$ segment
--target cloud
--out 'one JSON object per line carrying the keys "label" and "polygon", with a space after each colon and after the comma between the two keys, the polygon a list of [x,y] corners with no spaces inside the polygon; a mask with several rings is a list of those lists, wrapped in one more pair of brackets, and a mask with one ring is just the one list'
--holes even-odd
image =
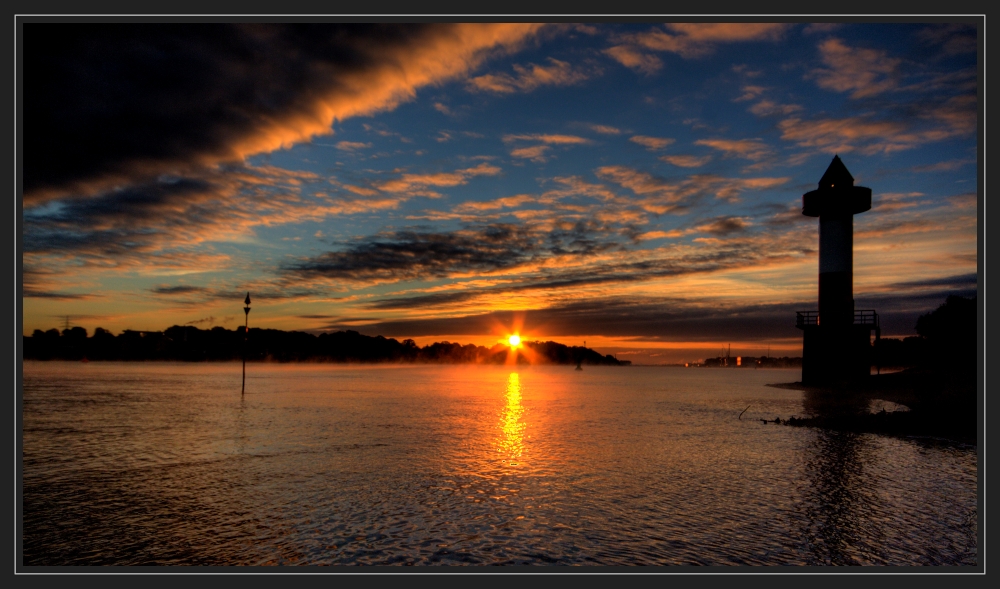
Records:
{"label": "cloud", "polygon": [[747,85],[740,90],[744,93],[733,101],[738,102],[755,99],[761,95],[766,90],[764,87],[751,85]]}
{"label": "cloud", "polygon": [[505,142],[524,141],[539,141],[543,143],[559,145],[588,144],[593,142],[588,139],[576,136],[556,134],[508,134],[503,136],[502,140]]}
{"label": "cloud", "polygon": [[922,203],[912,200],[925,194],[920,192],[898,193],[884,192],[876,195],[873,199],[873,209],[882,213],[915,207]]}
{"label": "cloud", "polygon": [[659,150],[675,142],[675,140],[671,138],[661,138],[637,135],[630,138],[631,142],[636,143],[645,147],[649,150]]}
{"label": "cloud", "polygon": [[[755,341],[777,338],[801,338],[801,332],[794,327],[795,312],[808,302],[787,302],[768,304],[707,304],[702,300],[672,297],[595,296],[583,300],[563,301],[537,309],[483,312],[454,317],[374,322],[359,328],[371,333],[383,334],[387,337],[406,337],[444,335],[479,335],[492,332],[499,325],[513,325],[515,320],[522,326],[522,333],[543,333],[547,337],[570,337],[600,334],[612,337],[634,337],[663,341],[680,341],[717,342],[728,338]],[[443,302],[439,299],[426,301],[431,306]]]}
{"label": "cloud", "polygon": [[840,23],[813,23],[806,26],[803,30],[803,34],[817,34],[828,33],[838,29],[843,25]]}
{"label": "cloud", "polygon": [[591,140],[577,136],[557,134],[506,134],[501,139],[506,143],[521,141],[536,141],[545,144],[527,147],[515,148],[510,153],[512,157],[530,160],[537,163],[544,163],[549,158],[545,155],[550,149],[549,145],[560,145],[564,146],[593,143]]}
{"label": "cloud", "polygon": [[753,114],[760,117],[764,117],[774,115],[788,115],[804,110],[802,106],[794,104],[777,104],[769,100],[763,100],[747,109]]}
{"label": "cloud", "polygon": [[513,68],[516,75],[504,74],[488,74],[468,79],[467,88],[474,92],[490,92],[500,94],[505,94],[519,92],[530,92],[542,86],[566,86],[576,84],[585,80],[592,76],[594,72],[581,69],[574,69],[569,63],[548,57],[549,66],[544,66],[531,63],[526,66],[515,64]]}
{"label": "cloud", "polygon": [[510,153],[512,157],[527,159],[539,163],[543,163],[548,160],[546,159],[545,154],[550,148],[544,145],[537,146],[527,147],[513,149]]}
{"label": "cloud", "polygon": [[851,92],[851,98],[861,98],[873,96],[897,88],[899,84],[899,66],[903,60],[888,57],[885,51],[848,47],[839,38],[828,38],[819,45],[822,63],[827,67],[814,70],[808,75],[816,79],[818,85],[822,88],[839,92]]}
{"label": "cloud", "polygon": [[699,157],[691,155],[666,155],[659,158],[661,160],[676,166],[687,168],[699,167],[711,161],[712,157],[709,155]]}
{"label": "cloud", "polygon": [[95,297],[90,294],[65,292],[58,289],[68,286],[59,281],[66,276],[61,272],[41,270],[26,263],[22,272],[22,297],[55,300],[86,300]]}
{"label": "cloud", "polygon": [[936,133],[943,139],[953,135],[971,134],[976,132],[978,120],[977,115],[977,97],[973,94],[963,94],[949,98],[939,105],[926,105],[926,112],[922,114],[921,118],[941,124],[945,128],[930,132],[932,135]]}
{"label": "cloud", "polygon": [[825,153],[848,153],[856,150],[865,155],[881,153],[887,154],[914,148],[924,144],[974,132],[976,127],[975,97],[960,96],[951,98],[938,106],[928,105],[919,116],[902,121],[894,120],[881,120],[868,116],[857,116],[838,119],[830,118],[809,120],[793,117],[780,121],[777,126],[783,140],[792,141],[802,147],[814,148]]}
{"label": "cloud", "polygon": [[447,115],[451,115],[453,114],[450,108],[446,105],[437,101],[434,105],[434,109],[443,114]]}
{"label": "cloud", "polygon": [[713,195],[717,198],[734,202],[738,199],[740,193],[746,190],[762,190],[774,188],[788,182],[789,178],[727,178],[710,174],[691,175],[679,181],[670,181],[624,166],[607,166],[596,169],[594,174],[603,179],[621,185],[643,198],[634,203],[651,213],[661,214],[683,210],[699,198],[706,195]]}
{"label": "cloud", "polygon": [[364,149],[369,148],[373,145],[370,143],[355,142],[345,141],[341,141],[335,144],[335,146],[337,149],[345,151],[354,151],[360,149]]}
{"label": "cloud", "polygon": [[758,77],[764,73],[762,70],[751,70],[747,64],[740,64],[732,66],[731,70],[735,73],[740,74],[748,78],[753,78]]}
{"label": "cloud", "polygon": [[657,56],[645,53],[631,47],[625,46],[615,46],[605,50],[604,53],[608,55],[623,65],[640,73],[651,75],[657,72],[663,65],[662,61]]}
{"label": "cloud", "polygon": [[956,159],[948,160],[931,164],[919,165],[912,168],[914,172],[926,172],[949,171],[953,171],[970,164],[976,163],[976,159],[972,158],[965,159]]}
{"label": "cloud", "polygon": [[641,241],[680,237],[686,234],[680,231],[662,231],[658,230],[656,231],[651,231],[640,234],[636,236],[636,239]]}
{"label": "cloud", "polygon": [[462,203],[454,208],[454,211],[459,213],[498,210],[504,208],[516,208],[528,203],[536,202],[536,198],[530,195],[524,194],[500,198],[490,201],[483,202],[475,201],[470,201]]}
{"label": "cloud", "polygon": [[475,167],[439,177],[416,177],[396,179],[411,191],[386,195],[376,190],[348,186],[345,192],[362,193],[364,197],[333,198],[320,193],[312,195],[303,194],[303,188],[326,181],[313,173],[266,167],[233,166],[191,178],[168,178],[100,193],[85,199],[56,200],[25,206],[23,219],[24,263],[46,268],[57,263],[65,273],[70,265],[74,272],[84,268],[108,270],[126,268],[153,274],[177,274],[213,271],[233,263],[229,256],[215,250],[218,243],[245,243],[254,239],[255,228],[323,220],[331,216],[391,209],[432,185],[462,183],[474,175],[499,173],[499,167]]}
{"label": "cloud", "polygon": [[[763,244],[745,240],[740,246],[702,258],[696,267],[679,262],[673,269],[665,262],[627,264],[617,276],[598,273],[587,278],[564,275],[552,278],[552,284],[502,284],[493,290],[475,288],[377,300],[369,306],[378,309],[467,309],[466,313],[442,317],[415,317],[356,325],[358,329],[391,337],[409,337],[443,335],[480,335],[493,332],[498,325],[513,325],[515,316],[524,333],[536,333],[551,337],[599,334],[615,337],[632,337],[665,341],[718,341],[732,338],[758,341],[773,338],[786,338],[801,341],[801,332],[794,328],[794,312],[815,306],[814,294],[768,303],[760,303],[709,297],[660,296],[619,294],[622,288],[588,294],[580,287],[605,281],[621,286],[632,280],[645,280],[674,271],[678,274],[693,274],[763,262],[757,255]],[[886,285],[876,290],[857,293],[859,307],[878,309],[884,333],[901,334],[912,333],[916,318],[922,313],[932,310],[950,294],[975,295],[975,273],[941,278]],[[537,305],[490,311],[490,300],[505,299],[526,290],[551,291],[555,283],[576,286],[569,297],[530,299]]]}
{"label": "cloud", "polygon": [[161,286],[150,289],[149,290],[155,294],[168,295],[185,295],[205,292],[207,290],[203,287],[192,286],[186,285],[179,285],[175,286]]}
{"label": "cloud", "polygon": [[744,219],[737,217],[718,217],[708,222],[696,227],[696,230],[718,236],[725,236],[743,231],[751,224]]}
{"label": "cloud", "polygon": [[948,56],[966,53],[974,53],[978,50],[976,29],[974,25],[959,23],[949,23],[929,26],[918,33],[918,38],[930,45],[941,45],[944,55]]}
{"label": "cloud", "polygon": [[596,242],[586,235],[591,231],[586,224],[545,232],[536,231],[522,225],[492,224],[453,232],[400,231],[378,235],[349,244],[345,250],[328,253],[283,266],[282,272],[288,277],[297,281],[317,279],[359,281],[398,281],[452,277],[463,274],[486,275],[516,269],[539,257],[568,254],[583,255],[610,247]]}
{"label": "cloud", "polygon": [[942,287],[949,287],[971,289],[975,289],[978,283],[978,275],[974,273],[968,273],[966,274],[948,276],[939,278],[900,282],[887,285],[886,289],[893,290],[907,290]]}
{"label": "cloud", "polygon": [[731,140],[719,139],[714,139],[710,140],[698,140],[694,142],[697,145],[702,145],[714,148],[726,154],[757,161],[771,155],[772,151],[768,146],[758,139]]}
{"label": "cloud", "polygon": [[97,193],[124,182],[146,182],[164,173],[181,173],[272,151],[330,133],[332,122],[392,109],[415,96],[419,89],[464,75],[498,52],[516,50],[544,24],[247,24],[159,24],[83,24],[73,27],[45,26],[24,39],[24,125],[33,131],[25,135],[23,179],[26,202],[71,193]]}
{"label": "cloud", "polygon": [[615,45],[605,50],[605,53],[623,65],[650,76],[662,67],[662,61],[656,56],[647,52],[654,51],[676,53],[687,59],[702,57],[712,53],[717,44],[756,41],[776,41],[781,39],[787,29],[793,25],[782,23],[671,23],[640,33],[622,35],[617,38]]}
{"label": "cloud", "polygon": [[474,167],[450,172],[422,174],[403,174],[398,178],[374,184],[379,191],[390,193],[400,193],[436,197],[441,196],[436,192],[423,190],[427,187],[451,187],[466,184],[470,178],[478,176],[494,176],[503,171],[498,167],[484,162]]}
{"label": "cloud", "polygon": [[615,135],[621,134],[621,130],[615,127],[611,126],[595,124],[589,124],[586,126],[595,132],[602,134]]}

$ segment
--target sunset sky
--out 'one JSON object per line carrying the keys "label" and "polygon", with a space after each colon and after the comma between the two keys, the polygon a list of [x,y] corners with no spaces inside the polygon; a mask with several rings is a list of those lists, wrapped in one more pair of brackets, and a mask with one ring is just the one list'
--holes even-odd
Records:
{"label": "sunset sky", "polygon": [[879,311],[885,336],[912,335],[915,317],[940,305],[948,294],[975,295],[977,277],[977,42],[975,26],[956,24],[706,24],[176,25],[26,23],[21,32],[23,129],[23,333],[69,324],[111,330],[161,330],[172,325],[238,327],[247,290],[253,299],[250,326],[318,332],[353,329],[368,335],[490,345],[520,324],[522,337],[590,347],[642,363],[698,360],[731,343],[734,355],[800,355],[802,333],[794,328],[795,311],[816,309],[818,222],[801,214],[801,194],[813,189],[836,153],[861,185],[873,188],[873,210],[855,217],[854,289],[857,307]]}

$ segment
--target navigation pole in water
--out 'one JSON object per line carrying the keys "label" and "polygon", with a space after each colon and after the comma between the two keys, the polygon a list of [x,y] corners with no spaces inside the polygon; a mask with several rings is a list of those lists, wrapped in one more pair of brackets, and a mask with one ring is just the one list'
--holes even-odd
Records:
{"label": "navigation pole in water", "polygon": [[870,374],[871,358],[870,334],[873,329],[877,340],[880,336],[879,319],[876,311],[855,309],[853,295],[853,216],[870,210],[872,189],[854,185],[854,179],[838,156],[835,156],[820,181],[818,188],[803,195],[803,215],[819,218],[819,248],[818,311],[797,312],[796,327],[803,330],[803,358],[802,383],[819,384],[862,379]]}
{"label": "navigation pole in water", "polygon": [[247,292],[244,309],[246,317],[245,320],[244,341],[243,350],[243,379],[241,391],[241,397],[245,392],[245,374],[246,354],[246,350],[248,330],[248,317],[250,310],[250,306],[251,300],[248,292]]}

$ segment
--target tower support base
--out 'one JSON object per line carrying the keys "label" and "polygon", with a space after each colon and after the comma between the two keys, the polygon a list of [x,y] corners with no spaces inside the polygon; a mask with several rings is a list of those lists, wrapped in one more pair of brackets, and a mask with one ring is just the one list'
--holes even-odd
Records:
{"label": "tower support base", "polygon": [[872,326],[855,324],[846,326],[824,325],[810,325],[802,326],[804,332],[802,380],[802,384],[821,385],[857,382],[870,377],[872,362],[872,347],[870,341]]}

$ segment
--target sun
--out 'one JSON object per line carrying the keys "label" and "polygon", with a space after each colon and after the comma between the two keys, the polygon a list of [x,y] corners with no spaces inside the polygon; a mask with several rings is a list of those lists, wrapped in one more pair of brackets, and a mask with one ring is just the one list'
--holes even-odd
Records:
{"label": "sun", "polygon": [[511,335],[508,339],[509,344],[512,348],[517,347],[519,346],[521,342],[521,338],[517,335]]}

